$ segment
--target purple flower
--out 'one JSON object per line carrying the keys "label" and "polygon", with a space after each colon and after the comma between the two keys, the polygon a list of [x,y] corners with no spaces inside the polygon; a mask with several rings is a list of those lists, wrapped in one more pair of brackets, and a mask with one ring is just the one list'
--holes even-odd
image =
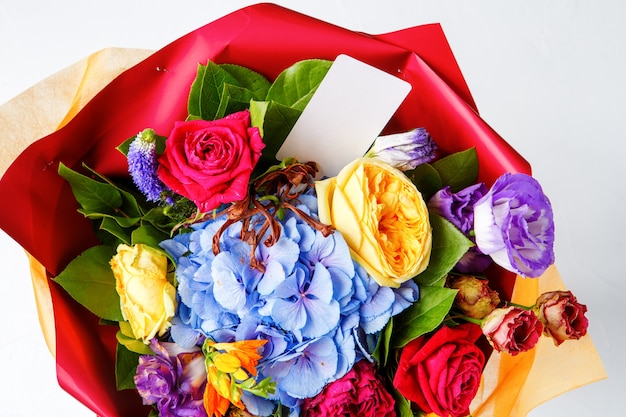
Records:
{"label": "purple flower", "polygon": [[554,229],[553,214],[550,202],[537,181],[529,175],[519,173],[515,174],[507,173],[498,178],[488,193],[474,205],[474,226],[476,243],[480,251],[488,255],[498,264],[504,268],[525,277],[539,277],[554,261]]}
{"label": "purple flower", "polygon": [[435,152],[437,148],[428,133],[424,128],[418,128],[407,132],[382,136],[378,137],[368,152],[366,156],[371,157],[376,157],[401,170],[409,170],[414,168],[423,163],[430,162],[434,157]]}
{"label": "purple flower", "polygon": [[145,129],[137,135],[130,145],[127,156],[128,162],[128,169],[134,182],[137,187],[146,197],[148,201],[155,202],[161,201],[162,192],[166,190],[166,187],[157,176],[158,160],[157,162],[155,132],[151,129]]}
{"label": "purple flower", "polygon": [[[474,204],[484,196],[488,191],[486,187],[483,183],[478,183],[465,188],[456,193],[452,193],[449,187],[445,187],[432,196],[428,203],[429,209],[435,213],[445,218],[453,224],[474,243],[474,238],[472,232],[474,228]],[[491,263],[491,259],[486,255],[482,254],[474,245],[468,251],[459,261],[456,266],[457,270],[463,273],[480,273]]]}
{"label": "purple flower", "polygon": [[134,380],[138,391],[145,405],[156,404],[160,417],[203,417],[207,415],[203,405],[203,395],[206,382],[206,371],[204,361],[204,356],[199,348],[188,350],[182,349],[173,343],[160,343],[153,338],[150,345],[155,355],[141,355]]}

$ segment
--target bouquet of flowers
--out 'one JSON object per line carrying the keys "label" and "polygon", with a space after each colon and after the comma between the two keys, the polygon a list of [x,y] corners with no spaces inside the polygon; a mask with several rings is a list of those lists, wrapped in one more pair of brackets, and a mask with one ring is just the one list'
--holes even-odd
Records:
{"label": "bouquet of flowers", "polygon": [[[554,348],[586,342],[586,307],[554,279],[554,225],[551,205],[526,162],[478,117],[469,93],[438,26],[427,26],[375,37],[353,33],[272,5],[258,5],[233,13],[177,41],[117,77],[62,128],[25,150],[2,178],[1,190],[13,194],[29,225],[13,221],[2,207],[3,228],[24,246],[48,276],[57,332],[56,352],[61,384],[101,416],[347,415],[450,416],[524,414],[530,407],[514,403],[493,405],[500,384],[486,381],[491,365],[517,376],[519,394],[543,339]],[[362,138],[370,148],[332,176],[317,175],[323,161],[307,160],[304,154],[277,159],[277,153],[339,54],[349,55],[410,82],[412,91],[378,137]],[[545,276],[552,288],[536,285]]]}

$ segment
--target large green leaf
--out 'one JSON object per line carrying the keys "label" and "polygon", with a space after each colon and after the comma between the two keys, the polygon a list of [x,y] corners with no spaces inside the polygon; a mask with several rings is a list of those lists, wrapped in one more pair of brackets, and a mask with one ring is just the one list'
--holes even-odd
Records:
{"label": "large green leaf", "polygon": [[92,179],[75,171],[60,163],[58,170],[59,174],[69,183],[76,199],[79,204],[85,213],[114,213],[122,206],[122,197],[119,191],[115,186]]}
{"label": "large green leaf", "polygon": [[471,148],[466,150],[449,155],[433,163],[433,167],[438,171],[442,180],[443,186],[449,185],[452,192],[457,192],[466,187],[476,183],[478,175],[478,161],[475,148]]}
{"label": "large green leaf", "polygon": [[461,258],[473,244],[462,232],[446,219],[438,215],[430,213],[430,221],[432,229],[432,247],[430,259],[427,269],[416,277],[418,284],[422,286],[442,286],[447,275]]}
{"label": "large green leaf", "polygon": [[215,63],[208,61],[206,65],[199,64],[196,77],[193,82],[190,91],[188,101],[188,111],[189,115],[206,120],[213,120],[217,118],[219,108],[224,84],[238,85],[237,80]]}
{"label": "large green leaf", "polygon": [[392,335],[391,348],[401,348],[414,339],[436,329],[442,322],[451,308],[453,302],[457,291],[444,287],[420,287],[420,299],[410,307],[402,312],[395,321],[394,331]]}
{"label": "large green leaf", "polygon": [[278,76],[270,88],[266,98],[267,101],[274,101],[288,107],[303,111],[331,66],[332,62],[326,60],[312,59],[298,62],[285,70]]}
{"label": "large green leaf", "polygon": [[436,169],[431,165],[427,163],[423,163],[411,170],[405,171],[405,175],[412,181],[421,193],[425,201],[427,201],[438,191],[442,188],[442,181],[440,176]]}
{"label": "large green leaf", "polygon": [[269,102],[265,108],[263,116],[263,123],[262,127],[263,135],[263,140],[266,146],[264,150],[261,165],[266,168],[267,164],[272,165],[276,163],[276,154],[282,145],[297,120],[301,114],[299,110],[285,106],[276,102]]}
{"label": "large green leaf", "polygon": [[253,97],[250,91],[241,87],[228,84],[222,84],[222,91],[220,95],[220,101],[218,109],[215,115],[216,119],[222,118],[227,115],[248,109],[251,101]]}
{"label": "large green leaf", "polygon": [[122,321],[123,317],[121,313],[119,296],[115,288],[115,279],[109,263],[114,254],[114,250],[107,246],[102,245],[89,248],[69,263],[67,267],[53,280],[60,285],[78,302],[100,318],[112,321]]}
{"label": "large green leaf", "polygon": [[116,365],[115,369],[116,383],[116,387],[118,390],[135,389],[134,377],[138,364],[140,355],[127,349],[124,345],[118,343],[116,350]]}
{"label": "large green leaf", "polygon": [[239,85],[249,91],[252,96],[252,99],[257,100],[264,100],[266,97],[271,84],[264,76],[248,68],[242,66],[231,64],[221,64],[220,67],[229,73],[232,77],[236,79]]}

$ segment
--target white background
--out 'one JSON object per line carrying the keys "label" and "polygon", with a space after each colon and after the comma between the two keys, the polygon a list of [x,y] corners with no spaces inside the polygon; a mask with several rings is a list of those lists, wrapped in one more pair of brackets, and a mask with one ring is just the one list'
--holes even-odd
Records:
{"label": "white background", "polygon": [[[530,416],[622,416],[626,365],[623,355],[624,337],[623,309],[626,286],[622,263],[626,256],[626,228],[623,220],[626,209],[626,164],[624,160],[626,76],[626,4],[618,0],[527,0],[522,2],[421,0],[391,1],[371,0],[299,1],[277,1],[277,3],[353,30],[371,33],[381,33],[432,22],[441,23],[484,119],[531,162],[534,173],[553,202],[557,228],[556,254],[558,267],[569,288],[589,307],[590,332],[608,371],[609,379],[572,391],[537,408]],[[60,0],[50,1],[2,1],[0,8],[0,104],[7,101],[38,81],[104,47],[159,49],[175,39],[227,13],[254,2],[229,0],[109,1]],[[0,417],[43,415],[64,416],[90,416],[94,415],[57,386],[53,361],[46,348],[39,329],[25,256],[19,247],[2,233],[0,237],[1,288],[0,293],[0,354],[1,362]],[[2,196],[2,204],[10,204],[10,196]]]}

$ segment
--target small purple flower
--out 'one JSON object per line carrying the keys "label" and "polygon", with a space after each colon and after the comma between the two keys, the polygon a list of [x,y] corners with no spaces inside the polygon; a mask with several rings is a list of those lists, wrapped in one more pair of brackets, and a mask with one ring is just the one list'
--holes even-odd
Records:
{"label": "small purple flower", "polygon": [[539,277],[554,261],[554,227],[552,207],[548,198],[543,192],[539,183],[531,176],[519,173],[515,174],[507,173],[498,178],[487,194],[474,205],[474,227],[477,246],[481,252],[487,254],[498,264],[504,268],[525,277]]}
{"label": "small purple flower", "polygon": [[[440,190],[432,196],[428,203],[429,209],[435,213],[445,218],[453,224],[474,243],[474,239],[472,233],[474,226],[474,204],[484,196],[488,191],[486,187],[483,183],[478,183],[467,187],[456,193],[451,192],[450,187],[446,187]],[[468,251],[459,261],[456,266],[457,270],[463,273],[480,273],[491,263],[491,259],[486,255],[482,254],[474,245]]]}
{"label": "small purple flower", "polygon": [[156,404],[160,417],[207,417],[203,404],[203,395],[206,382],[206,370],[204,362],[204,356],[199,348],[185,350],[173,343],[160,343],[153,338],[150,345],[155,355],[141,355],[134,380],[137,390],[146,405]]}
{"label": "small purple flower", "polygon": [[155,132],[151,129],[145,129],[137,135],[130,145],[127,156],[128,162],[128,169],[134,182],[137,187],[146,197],[148,201],[155,202],[161,201],[162,192],[166,190],[166,187],[157,176],[158,161],[157,161]]}
{"label": "small purple flower", "polygon": [[378,158],[399,169],[404,171],[412,169],[423,163],[429,162],[434,158],[437,147],[427,132],[424,128],[418,128],[407,132],[382,136],[378,137],[368,152],[366,156]]}
{"label": "small purple flower", "polygon": [[428,207],[436,213],[450,221],[452,223],[466,235],[473,229],[474,214],[473,205],[487,193],[487,187],[482,183],[478,183],[465,188],[456,193],[452,193],[449,186],[440,190],[432,196],[428,203]]}

